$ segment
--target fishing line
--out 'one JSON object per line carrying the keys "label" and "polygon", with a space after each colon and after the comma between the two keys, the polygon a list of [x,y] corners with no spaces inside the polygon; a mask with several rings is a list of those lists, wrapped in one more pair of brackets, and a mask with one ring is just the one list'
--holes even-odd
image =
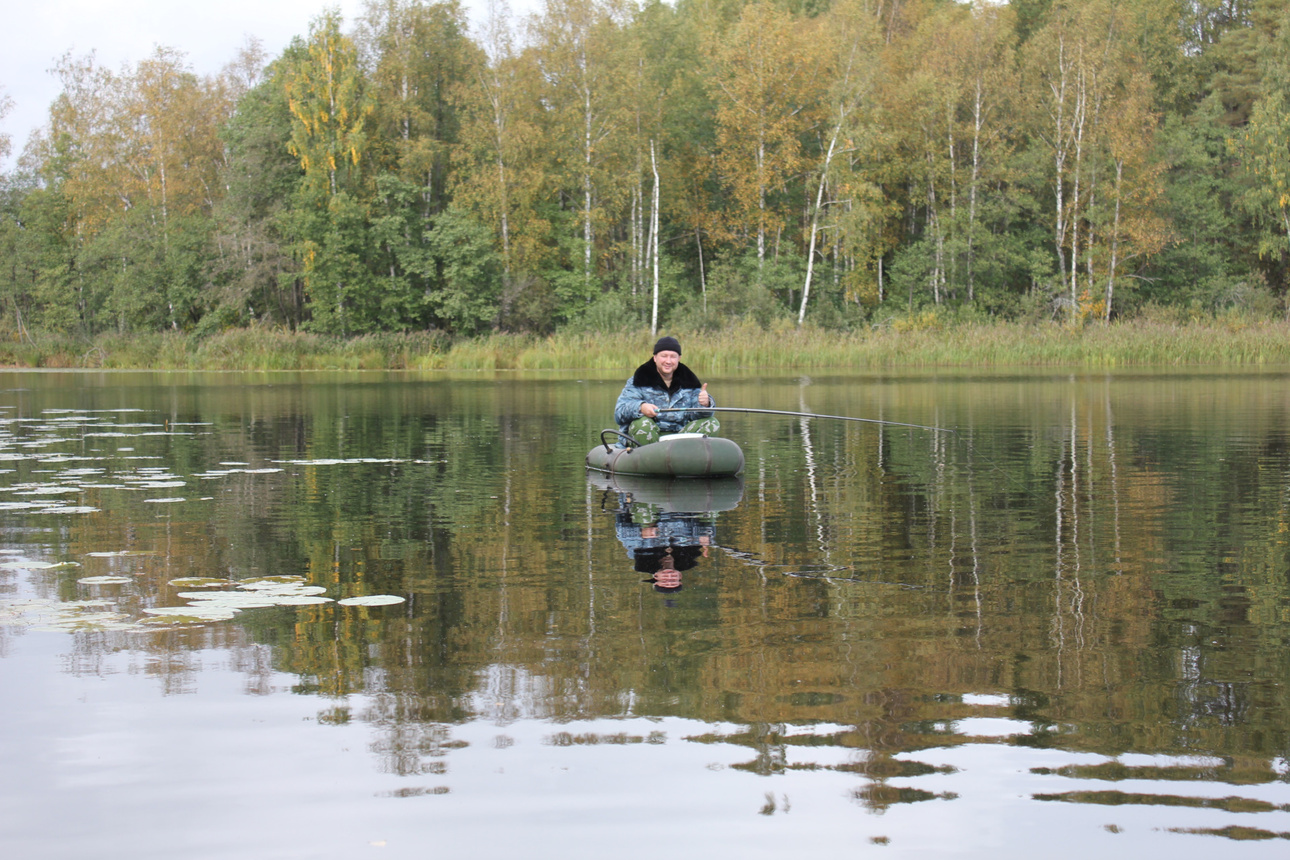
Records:
{"label": "fishing line", "polygon": [[[908,590],[926,590],[926,585],[893,581],[860,578],[856,576],[847,577],[831,576],[826,573],[817,573],[791,569],[786,565],[771,563],[757,557],[752,553],[715,543],[714,547],[723,551],[726,555],[751,567],[777,574],[790,578],[823,581],[835,584],[866,585],[873,585],[902,588]],[[857,572],[854,567],[832,566],[833,570],[841,571],[846,570]]]}
{"label": "fishing line", "polygon": [[780,410],[734,407],[718,407],[674,408],[659,408],[658,413],[679,412],[720,412],[764,414],[858,422],[923,430],[955,435],[971,454],[987,464],[1016,489],[1029,495],[1030,489],[1009,475],[995,460],[982,454],[955,429],[877,419]]}
{"label": "fishing line", "polygon": [[728,412],[769,414],[810,418],[816,418],[860,422],[927,430],[935,432],[950,433],[956,433],[951,429],[932,426],[904,423],[885,420],[789,411],[751,408],[725,407],[697,407],[688,409],[682,408],[658,408],[659,413],[700,411],[705,412]]}

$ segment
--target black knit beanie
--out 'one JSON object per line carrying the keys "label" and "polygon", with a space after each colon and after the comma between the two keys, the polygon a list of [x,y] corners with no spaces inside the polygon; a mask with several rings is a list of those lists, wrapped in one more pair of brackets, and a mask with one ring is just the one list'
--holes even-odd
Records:
{"label": "black knit beanie", "polygon": [[679,356],[681,353],[681,347],[678,340],[674,337],[670,336],[664,336],[657,341],[653,349],[653,355],[663,351],[671,351],[676,352]]}

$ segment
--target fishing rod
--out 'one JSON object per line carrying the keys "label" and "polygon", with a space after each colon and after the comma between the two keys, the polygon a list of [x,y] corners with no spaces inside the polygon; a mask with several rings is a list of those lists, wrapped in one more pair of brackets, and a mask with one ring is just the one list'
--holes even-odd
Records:
{"label": "fishing rod", "polygon": [[875,419],[778,410],[734,407],[712,407],[676,408],[659,408],[659,413],[700,411],[704,412],[724,412],[770,414],[796,417],[828,419],[878,424],[924,430],[955,435],[968,449],[1002,476],[1005,481],[1024,491],[1028,491],[1027,487],[1016,480],[993,459],[983,455],[969,442],[954,429]]}
{"label": "fishing rod", "polygon": [[956,433],[951,429],[923,425],[913,424],[877,419],[777,410],[750,408],[728,407],[693,407],[691,408],[659,408],[659,413],[700,411],[705,412],[727,412],[769,414],[799,417],[839,420],[887,425],[945,433]]}
{"label": "fishing rod", "polygon": [[840,420],[902,427],[956,435],[969,449],[1003,476],[1005,480],[1024,490],[1025,486],[1014,480],[995,460],[980,454],[972,444],[968,442],[953,429],[875,419],[778,410],[734,407],[698,407],[690,408],[659,408],[659,413],[697,411],[771,414],[798,417]]}

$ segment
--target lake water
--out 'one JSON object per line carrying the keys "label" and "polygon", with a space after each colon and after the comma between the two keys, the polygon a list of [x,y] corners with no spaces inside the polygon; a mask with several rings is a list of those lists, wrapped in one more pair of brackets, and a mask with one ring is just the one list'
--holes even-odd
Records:
{"label": "lake water", "polygon": [[[1290,823],[1290,372],[835,376],[710,379],[717,405],[851,416],[943,429],[728,412],[720,418],[748,457],[743,480],[673,484],[588,477],[581,460],[609,419],[622,380],[550,375],[0,373],[0,721],[0,852],[7,857],[257,858],[458,857],[588,858],[849,856],[1010,858],[1114,856],[1286,857]],[[679,589],[656,582],[659,566],[679,571]]]}

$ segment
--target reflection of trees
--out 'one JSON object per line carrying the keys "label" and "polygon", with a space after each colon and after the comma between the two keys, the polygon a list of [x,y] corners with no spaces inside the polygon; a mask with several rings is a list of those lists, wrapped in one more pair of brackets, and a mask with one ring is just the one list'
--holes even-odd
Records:
{"label": "reflection of trees", "polygon": [[[810,765],[850,770],[861,780],[856,799],[874,809],[911,799],[900,784],[921,747],[955,743],[954,720],[1000,712],[1030,729],[1014,742],[1102,752],[1223,753],[1232,761],[1225,778],[1268,773],[1267,761],[1288,751],[1286,571],[1290,566],[1290,453],[1273,408],[1247,408],[1275,386],[1215,385],[1203,413],[1178,413],[1167,381],[872,385],[816,383],[748,386],[766,407],[882,417],[955,428],[954,435],[873,425],[770,420],[750,428],[726,422],[749,456],[743,501],[719,520],[721,545],[669,607],[625,563],[609,517],[594,507],[578,462],[604,407],[580,387],[532,384],[390,386],[371,383],[223,393],[200,387],[175,393],[171,421],[212,421],[205,432],[134,442],[178,471],[200,472],[218,463],[366,458],[400,462],[284,466],[278,475],[236,474],[208,482],[210,499],[159,513],[128,492],[96,491],[108,504],[67,531],[68,553],[125,548],[151,553],[116,562],[137,578],[137,601],[166,600],[166,582],[175,576],[303,573],[338,595],[386,592],[408,597],[403,606],[375,609],[306,607],[245,612],[236,625],[147,635],[144,649],[167,689],[185,689],[185,648],[235,649],[250,691],[265,691],[271,671],[295,675],[298,690],[328,697],[327,721],[360,719],[378,728],[374,748],[392,773],[438,773],[453,748],[451,725],[480,716],[497,721],[672,715],[747,727],[714,740],[747,747],[746,769],[762,775]],[[96,653],[130,646],[112,636],[80,638],[77,665],[92,672]],[[1008,696],[1006,707],[984,712],[963,698],[981,692]],[[847,763],[813,764],[813,746],[846,750]]]}

